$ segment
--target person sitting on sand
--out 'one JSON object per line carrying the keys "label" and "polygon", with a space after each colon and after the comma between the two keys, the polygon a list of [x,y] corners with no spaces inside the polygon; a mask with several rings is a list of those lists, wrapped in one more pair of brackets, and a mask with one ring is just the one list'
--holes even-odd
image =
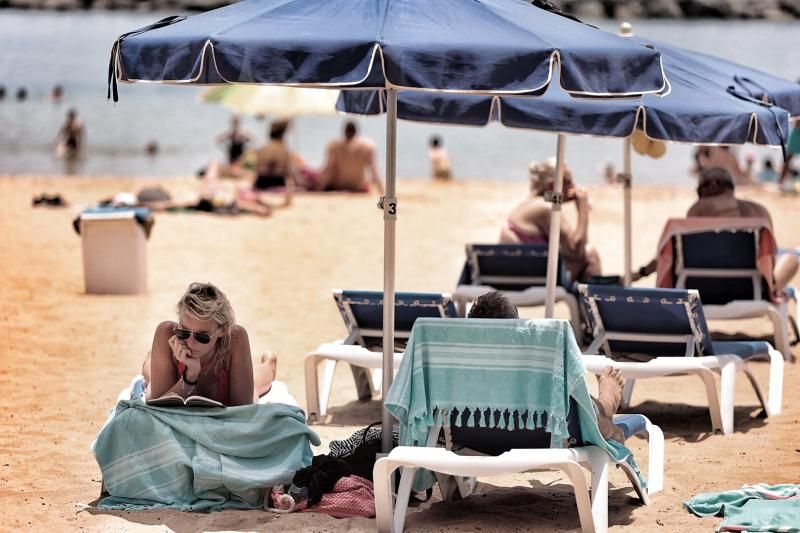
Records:
{"label": "person sitting on sand", "polygon": [[[761,204],[751,201],[739,199],[735,195],[734,179],[727,169],[720,167],[713,167],[701,171],[697,189],[698,199],[688,210],[686,217],[731,217],[742,218],[755,217],[767,219],[770,231],[774,234],[772,220],[768,210]],[[792,254],[783,254],[776,257],[773,271],[774,283],[774,290],[780,292],[786,287],[797,272],[800,264],[796,255]],[[656,257],[632,276],[634,282],[657,271],[657,258]]]}
{"label": "person sitting on sand", "polygon": [[218,401],[227,406],[270,402],[296,404],[282,383],[275,380],[277,357],[269,352],[262,356],[260,364],[253,366],[248,335],[244,327],[236,324],[232,307],[224,293],[211,283],[192,283],[177,304],[177,321],[164,321],[157,326],[151,348],[143,366],[146,399],[154,399],[170,394],[176,394],[184,398],[194,395],[201,395]]}
{"label": "person sitting on sand", "polygon": [[284,206],[290,205],[295,182],[293,159],[292,155],[284,142],[284,136],[289,126],[289,122],[285,120],[276,120],[271,124],[269,132],[269,141],[256,152],[256,161],[255,165],[256,177],[252,187],[256,191],[261,191],[273,188],[284,188],[285,192]]}
{"label": "person sitting on sand", "polygon": [[[625,439],[622,430],[613,423],[613,416],[617,411],[621,403],[623,394],[624,380],[619,370],[609,366],[605,368],[598,378],[599,393],[598,398],[592,398],[597,416],[598,428],[604,439],[612,439],[622,443]],[[501,293],[497,291],[491,291],[477,298],[470,309],[467,318],[519,319],[519,315],[516,307]]]}
{"label": "person sitting on sand", "polygon": [[236,115],[231,116],[231,128],[217,136],[217,142],[224,145],[228,156],[228,166],[225,173],[235,176],[239,176],[242,172],[241,161],[245,151],[246,145],[252,140],[252,136],[241,127],[241,119]]}
{"label": "person sitting on sand", "polygon": [[[555,175],[555,160],[551,158],[540,164],[532,162],[529,167],[531,195],[527,199],[515,207],[510,214],[506,224],[501,230],[500,243],[515,244],[544,244],[548,242],[550,228],[551,204],[543,199],[546,193],[553,190]],[[562,215],[559,253],[562,258],[572,281],[586,281],[589,277],[601,275],[601,262],[598,252],[587,242],[590,205],[587,192],[582,188],[575,185],[570,170],[565,167],[563,186],[563,203],[574,202],[577,210],[577,225],[573,228]]]}
{"label": "person sitting on sand", "polygon": [[[357,135],[357,128],[355,122],[349,121],[345,125],[343,139],[335,139],[329,143],[326,150],[327,158],[320,176],[319,190],[334,191],[368,192],[370,188],[370,183],[374,184],[382,196],[384,189],[377,167],[375,159],[375,147],[373,141]],[[368,182],[365,175],[368,171],[370,177]]]}

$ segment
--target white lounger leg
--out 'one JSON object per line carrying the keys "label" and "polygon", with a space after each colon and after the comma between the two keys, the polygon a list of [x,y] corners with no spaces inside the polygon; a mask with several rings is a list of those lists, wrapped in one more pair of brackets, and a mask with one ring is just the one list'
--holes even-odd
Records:
{"label": "white lounger leg", "polygon": [[[384,457],[376,461],[373,471],[374,481],[374,492],[376,512],[377,531],[384,533],[390,533],[394,531],[393,525],[394,515],[393,510],[392,475],[395,469],[391,461]],[[402,532],[402,524],[400,530]]]}
{"label": "white lounger leg", "polygon": [[626,379],[624,384],[623,391],[623,397],[621,403],[620,408],[625,409],[629,407],[632,396],[633,389],[635,384],[635,379]]}
{"label": "white lounger leg", "polygon": [[306,403],[307,418],[308,422],[312,422],[320,418],[319,394],[317,368],[318,359],[313,353],[306,356],[304,363],[305,377]]}
{"label": "white lounger leg", "polygon": [[721,359],[720,372],[721,377],[720,382],[720,408],[722,420],[722,429],[724,436],[733,433],[734,403],[736,368],[736,363],[732,356],[720,356]]}
{"label": "white lounger leg", "polygon": [[782,410],[782,397],[784,366],[784,355],[771,348],[769,352],[770,366],[769,388],[768,395],[769,415],[775,415],[780,414]]}
{"label": "white lounger leg", "polygon": [[[582,531],[595,531],[599,533],[605,533],[608,528],[608,490],[609,458],[606,453],[597,448],[591,448],[589,452],[591,460],[591,477],[592,481],[591,500],[591,513],[593,521],[593,528],[584,518],[583,514],[581,514]],[[581,501],[578,497],[578,486],[571,472],[567,472],[574,484],[579,513],[581,509]],[[583,479],[583,472],[576,466],[577,473]]]}
{"label": "white lounger leg", "polygon": [[327,407],[329,403],[330,396],[332,389],[335,370],[338,363],[338,361],[334,359],[326,359],[323,371],[323,379],[320,393],[319,416],[323,420],[327,413]]}
{"label": "white lounger leg", "polygon": [[725,435],[723,421],[721,413],[720,403],[717,391],[717,387],[713,372],[705,368],[695,370],[694,374],[701,378],[705,386],[713,432],[721,432]]}
{"label": "white lounger leg", "polygon": [[646,423],[646,428],[648,436],[648,467],[647,490],[648,496],[663,490],[664,462],[664,438],[663,433],[659,426],[652,424],[648,419]]}
{"label": "white lounger leg", "polygon": [[788,305],[785,301],[775,306],[769,306],[768,313],[773,324],[775,344],[775,347],[782,353],[785,360],[792,360],[791,346],[789,340],[789,319],[790,321]]}

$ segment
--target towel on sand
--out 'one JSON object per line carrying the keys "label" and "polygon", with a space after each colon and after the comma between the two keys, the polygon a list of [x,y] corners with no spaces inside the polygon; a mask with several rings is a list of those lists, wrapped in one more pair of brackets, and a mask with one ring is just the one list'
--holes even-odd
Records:
{"label": "towel on sand", "polygon": [[312,456],[310,444],[320,445],[319,437],[306,426],[303,410],[282,404],[252,405],[223,408],[169,408],[149,406],[138,400],[121,400],[91,446],[101,470],[105,486],[110,495],[99,502],[97,507],[107,509],[146,509],[169,507],[184,510],[217,510],[227,508],[261,508],[267,488],[282,483],[290,482],[295,472],[311,463]]}
{"label": "towel on sand", "polygon": [[716,528],[718,532],[734,531],[796,533],[800,532],[800,485],[792,484],[769,485],[765,484],[744,485],[741,489],[715,493],[702,493],[683,503],[687,510],[701,517],[721,515],[726,519]]}
{"label": "towel on sand", "polygon": [[[618,442],[605,440],[600,433],[593,404],[584,379],[585,371],[580,351],[568,320],[547,320],[448,319],[421,318],[416,321],[401,364],[384,405],[400,423],[400,445],[425,447],[429,428],[434,425],[434,416],[446,410],[457,414],[468,408],[475,416],[469,416],[467,427],[494,427],[494,416],[484,416],[487,410],[519,414],[527,429],[544,428],[551,433],[552,448],[566,448],[569,437],[566,420],[570,395],[577,402],[581,432],[584,443],[598,446],[617,462],[626,461],[638,472],[630,450]],[[414,487],[418,492],[432,486],[433,476],[418,476]],[[499,429],[515,430],[512,416],[509,428],[501,415]]]}

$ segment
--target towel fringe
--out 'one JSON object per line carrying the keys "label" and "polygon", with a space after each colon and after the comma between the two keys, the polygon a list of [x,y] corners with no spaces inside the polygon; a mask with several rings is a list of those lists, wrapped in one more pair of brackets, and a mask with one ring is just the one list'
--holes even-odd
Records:
{"label": "towel fringe", "polygon": [[467,422],[466,427],[471,428],[475,427],[477,414],[477,407],[470,409],[469,415],[467,417]]}

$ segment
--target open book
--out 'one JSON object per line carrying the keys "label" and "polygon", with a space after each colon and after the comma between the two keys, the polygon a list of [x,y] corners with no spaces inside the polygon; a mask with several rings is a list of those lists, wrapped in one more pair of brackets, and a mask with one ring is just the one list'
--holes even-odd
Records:
{"label": "open book", "polygon": [[159,398],[147,400],[147,405],[170,407],[225,407],[222,403],[206,397],[197,395],[190,396],[185,399],[176,394],[169,394]]}

